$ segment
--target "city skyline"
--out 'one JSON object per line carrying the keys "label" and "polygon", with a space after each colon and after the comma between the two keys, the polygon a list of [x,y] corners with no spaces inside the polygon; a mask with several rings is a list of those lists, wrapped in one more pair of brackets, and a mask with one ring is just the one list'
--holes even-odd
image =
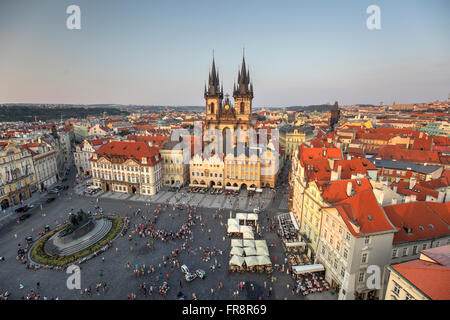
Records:
{"label": "city skyline", "polygon": [[[130,6],[115,1],[77,2],[81,9],[81,30],[67,30],[66,25],[66,8],[73,3],[66,1],[56,4],[50,1],[36,3],[7,1],[0,4],[0,36],[4,45],[0,55],[0,66],[3,76],[0,80],[0,103],[122,104],[129,105],[203,105],[202,93],[211,65],[213,52],[225,93],[230,93],[241,63],[244,46],[246,60],[254,82],[255,92],[254,107],[276,107],[319,104],[337,101],[342,105],[365,103],[369,104],[414,103],[446,99],[450,89],[450,46],[447,40],[450,24],[445,17],[450,5],[444,1],[437,1],[427,5],[417,1],[398,1],[394,4],[384,1],[349,1],[344,4],[323,1],[319,4],[287,1],[280,3],[250,1],[243,3],[231,1],[224,4],[212,1],[197,1],[189,4],[176,1],[162,3],[136,1]],[[367,6],[377,4],[381,10],[381,30],[367,30]]]}

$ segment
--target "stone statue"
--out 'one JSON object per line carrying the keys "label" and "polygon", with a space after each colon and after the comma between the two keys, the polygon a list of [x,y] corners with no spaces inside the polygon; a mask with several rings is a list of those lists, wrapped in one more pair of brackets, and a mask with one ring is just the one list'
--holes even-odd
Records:
{"label": "stone statue", "polygon": [[64,231],[63,229],[59,235],[59,237],[63,237],[75,231],[86,224],[86,223],[90,221],[89,217],[88,216],[84,211],[80,209],[77,213],[71,213],[69,214],[69,218],[70,224],[65,227]]}

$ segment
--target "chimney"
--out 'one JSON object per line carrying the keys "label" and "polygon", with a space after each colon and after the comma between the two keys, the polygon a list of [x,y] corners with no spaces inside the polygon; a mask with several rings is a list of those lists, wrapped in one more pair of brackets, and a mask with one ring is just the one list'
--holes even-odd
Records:
{"label": "chimney", "polygon": [[413,189],[413,188],[415,185],[417,181],[416,178],[411,178],[409,182],[409,189]]}
{"label": "chimney", "polygon": [[410,196],[406,196],[404,200],[405,200],[405,203],[409,203],[411,199],[410,200]]}
{"label": "chimney", "polygon": [[383,189],[379,197],[379,205],[381,205],[382,207],[383,203],[385,194],[385,190]]}
{"label": "chimney", "polygon": [[400,177],[396,177],[395,183],[396,182],[397,184],[400,180]]}
{"label": "chimney", "polygon": [[327,151],[326,149],[323,149],[323,157],[326,157]]}
{"label": "chimney", "polygon": [[410,195],[411,199],[411,202],[415,202],[417,198],[417,196],[415,195]]}
{"label": "chimney", "polygon": [[341,178],[341,176],[342,166],[340,165],[338,165],[338,172],[337,170],[338,176],[338,180],[342,179]]}
{"label": "chimney", "polygon": [[433,197],[431,195],[427,195],[425,201],[429,202],[433,201]]}
{"label": "chimney", "polygon": [[438,197],[437,202],[441,202],[442,203],[444,202],[444,198],[445,194],[444,192],[440,191]]}
{"label": "chimney", "polygon": [[350,181],[348,181],[347,186],[346,192],[348,197],[350,197],[352,193],[352,182]]}

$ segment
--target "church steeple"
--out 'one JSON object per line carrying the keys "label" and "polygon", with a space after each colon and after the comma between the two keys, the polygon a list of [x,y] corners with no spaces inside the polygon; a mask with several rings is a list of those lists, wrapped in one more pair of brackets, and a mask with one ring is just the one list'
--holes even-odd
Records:
{"label": "church steeple", "polygon": [[253,92],[251,83],[250,82],[250,75],[249,71],[246,66],[245,60],[245,56],[243,56],[242,62],[241,69],[238,73],[238,82],[237,87],[234,91],[234,96],[239,95],[249,95],[253,96]]}
{"label": "church steeple", "polygon": [[220,83],[219,77],[219,73],[220,72],[216,71],[215,60],[213,56],[212,66],[211,70],[209,74],[208,87],[206,91],[205,89],[205,97],[208,96],[220,96],[221,99],[223,96],[223,90],[220,90],[219,81]]}

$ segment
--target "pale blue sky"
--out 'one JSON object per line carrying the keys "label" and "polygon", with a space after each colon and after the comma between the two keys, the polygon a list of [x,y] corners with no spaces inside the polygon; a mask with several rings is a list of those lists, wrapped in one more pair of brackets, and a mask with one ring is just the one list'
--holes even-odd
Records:
{"label": "pale blue sky", "polygon": [[[246,63],[250,67],[255,93],[254,105],[264,107],[315,104],[338,101],[342,104],[391,102],[406,103],[446,98],[450,92],[450,0],[423,1],[407,0],[386,1],[376,0],[309,1],[217,0],[166,1],[42,0],[0,0],[0,103],[23,102],[50,103],[103,103],[169,105],[203,105],[203,89],[211,63],[213,49],[225,91],[230,94],[242,59],[242,48],[245,44]],[[81,30],[67,30],[66,25],[66,9],[71,3],[81,6]],[[371,3],[381,7],[381,30],[371,31],[366,28],[366,9]]]}

